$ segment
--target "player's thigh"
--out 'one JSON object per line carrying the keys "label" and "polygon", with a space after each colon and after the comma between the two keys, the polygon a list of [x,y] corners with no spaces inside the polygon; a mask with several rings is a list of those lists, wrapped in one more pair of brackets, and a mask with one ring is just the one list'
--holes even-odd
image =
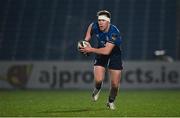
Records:
{"label": "player's thigh", "polygon": [[96,81],[102,81],[104,78],[105,72],[105,68],[102,66],[94,66],[94,77]]}
{"label": "player's thigh", "polygon": [[111,85],[114,86],[118,87],[120,82],[121,76],[121,70],[117,70],[109,69],[109,72],[111,81]]}

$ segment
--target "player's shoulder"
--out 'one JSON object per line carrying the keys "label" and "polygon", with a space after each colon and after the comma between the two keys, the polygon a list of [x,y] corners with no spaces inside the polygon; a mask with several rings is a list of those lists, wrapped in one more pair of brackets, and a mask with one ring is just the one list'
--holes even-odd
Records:
{"label": "player's shoulder", "polygon": [[98,23],[97,22],[93,22],[92,21],[91,26],[92,31],[97,33],[99,31],[98,28]]}
{"label": "player's shoulder", "polygon": [[96,22],[92,22],[91,24],[93,28],[98,28],[98,23]]}
{"label": "player's shoulder", "polygon": [[110,27],[111,33],[118,33],[119,34],[120,33],[119,29],[115,26],[116,25],[110,24]]}
{"label": "player's shoulder", "polygon": [[111,24],[110,27],[109,35],[111,38],[111,39],[115,40],[121,37],[120,35],[120,31],[119,30],[115,25]]}

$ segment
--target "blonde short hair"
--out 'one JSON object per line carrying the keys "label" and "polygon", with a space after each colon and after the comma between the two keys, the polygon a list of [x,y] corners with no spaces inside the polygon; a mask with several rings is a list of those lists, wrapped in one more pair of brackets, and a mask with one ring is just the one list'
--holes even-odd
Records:
{"label": "blonde short hair", "polygon": [[109,11],[105,10],[101,10],[97,12],[97,16],[104,15],[108,17],[109,18],[111,18],[111,13]]}

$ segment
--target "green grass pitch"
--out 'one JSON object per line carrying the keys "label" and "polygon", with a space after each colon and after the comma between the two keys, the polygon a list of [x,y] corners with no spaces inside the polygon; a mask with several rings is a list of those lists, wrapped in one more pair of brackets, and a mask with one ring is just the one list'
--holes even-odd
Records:
{"label": "green grass pitch", "polygon": [[78,90],[54,90],[56,91],[51,90],[47,91],[43,90],[34,91],[36,90],[16,90],[12,91],[4,90],[0,90],[0,116],[13,116],[11,117],[18,116],[31,116],[31,117],[35,116],[40,117],[40,116],[55,117],[55,116],[62,117],[82,117],[80,116],[89,117],[93,116],[100,117],[129,117],[133,116],[138,117],[142,116],[145,117],[154,117],[152,116],[159,117],[169,117],[173,116],[180,117],[180,90],[149,90],[145,91],[131,90],[120,90],[118,96],[116,100],[116,110],[114,111],[110,110],[106,108],[106,103],[108,94],[108,90],[102,90],[99,99],[96,103],[91,101],[91,90],[85,90],[84,91]]}

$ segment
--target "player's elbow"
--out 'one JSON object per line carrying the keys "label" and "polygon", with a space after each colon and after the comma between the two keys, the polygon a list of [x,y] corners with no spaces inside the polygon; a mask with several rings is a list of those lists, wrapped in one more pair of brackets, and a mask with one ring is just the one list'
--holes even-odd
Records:
{"label": "player's elbow", "polygon": [[112,52],[109,50],[105,50],[104,52],[103,50],[103,55],[108,55]]}

